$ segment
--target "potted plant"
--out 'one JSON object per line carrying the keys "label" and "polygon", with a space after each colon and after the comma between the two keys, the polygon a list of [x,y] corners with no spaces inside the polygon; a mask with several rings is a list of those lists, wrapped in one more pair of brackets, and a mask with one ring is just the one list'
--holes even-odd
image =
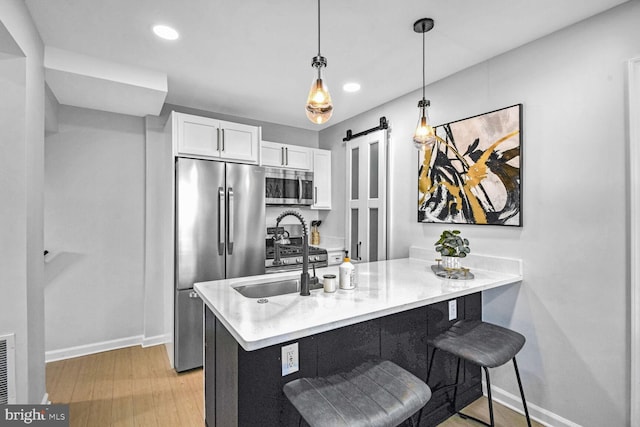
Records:
{"label": "potted plant", "polygon": [[441,254],[444,268],[453,268],[457,269],[461,268],[460,258],[465,258],[470,251],[468,239],[461,237],[459,230],[444,230],[440,236],[439,240],[434,243],[435,246],[435,250]]}

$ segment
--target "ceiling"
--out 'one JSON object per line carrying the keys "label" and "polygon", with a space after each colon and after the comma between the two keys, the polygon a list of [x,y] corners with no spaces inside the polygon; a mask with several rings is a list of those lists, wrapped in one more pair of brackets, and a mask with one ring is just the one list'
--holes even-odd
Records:
{"label": "ceiling", "polygon": [[[334,116],[323,126],[314,125],[305,117],[304,106],[313,76],[310,59],[317,54],[317,4],[315,0],[133,0],[25,0],[45,45],[98,60],[97,65],[108,61],[132,68],[166,74],[168,81],[166,102],[221,113],[316,130],[335,124],[421,87],[422,83],[422,36],[413,31],[413,23],[421,17],[432,17],[436,27],[426,35],[427,59],[427,83],[435,81],[620,4],[627,0],[432,0],[324,0],[321,5],[321,53],[329,60],[325,78],[329,86],[334,105]],[[152,34],[151,27],[157,23],[171,25],[181,33],[177,41],[160,40]],[[356,80],[363,88],[357,93],[343,93],[342,84]],[[65,89],[53,90],[58,98]],[[73,83],[67,83],[68,90],[73,90]],[[101,99],[97,91],[93,98]],[[83,87],[85,94],[92,89]]]}

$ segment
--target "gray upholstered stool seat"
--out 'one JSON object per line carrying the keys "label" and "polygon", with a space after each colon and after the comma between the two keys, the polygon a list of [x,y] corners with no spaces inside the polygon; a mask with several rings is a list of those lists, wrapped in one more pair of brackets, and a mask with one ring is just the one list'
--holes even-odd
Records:
{"label": "gray upholstered stool seat", "polygon": [[[428,344],[433,347],[427,378],[429,377],[433,363],[436,348],[458,357],[458,365],[456,377],[456,387],[460,368],[460,359],[466,360],[483,368],[486,380],[490,420],[490,424],[476,418],[460,413],[460,417],[473,419],[485,425],[494,426],[494,419],[491,392],[490,378],[488,369],[500,366],[512,359],[516,375],[528,426],[531,426],[528,410],[515,356],[524,346],[525,340],[524,336],[512,330],[496,325],[478,320],[462,320],[455,323],[446,331],[428,340]],[[456,395],[454,393],[454,407]]]}
{"label": "gray upholstered stool seat", "polygon": [[349,372],[335,374],[327,377],[299,378],[284,385],[284,393],[307,423],[313,427],[335,427],[380,426],[391,427],[396,426],[421,409],[431,397],[431,390],[425,383],[412,374],[389,361],[366,361]]}
{"label": "gray upholstered stool seat", "polygon": [[525,337],[517,332],[493,324],[480,321],[467,321],[463,320],[455,323],[450,329],[428,341],[431,345],[480,366],[491,368],[503,365],[512,359],[521,350],[525,342]]}

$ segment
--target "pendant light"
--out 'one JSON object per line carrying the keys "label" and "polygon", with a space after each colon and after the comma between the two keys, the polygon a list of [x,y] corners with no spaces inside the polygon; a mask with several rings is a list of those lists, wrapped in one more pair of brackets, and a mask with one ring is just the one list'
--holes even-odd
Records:
{"label": "pendant light", "polygon": [[322,69],[327,66],[327,61],[325,57],[321,56],[320,49],[320,0],[318,0],[318,54],[312,60],[312,67],[317,69],[317,74],[312,83],[309,93],[306,105],[306,115],[314,124],[323,124],[329,120],[333,111],[333,106],[328,89],[322,78]]}
{"label": "pendant light", "polygon": [[413,138],[414,145],[418,148],[421,148],[432,145],[436,142],[436,138],[434,130],[430,125],[428,113],[428,108],[430,105],[430,101],[425,98],[425,34],[434,27],[434,21],[430,18],[422,18],[415,22],[413,26],[414,31],[418,33],[422,33],[423,45],[422,53],[423,55],[423,68],[422,72],[423,82],[422,86],[423,90],[422,99],[418,102],[419,116],[418,123]]}

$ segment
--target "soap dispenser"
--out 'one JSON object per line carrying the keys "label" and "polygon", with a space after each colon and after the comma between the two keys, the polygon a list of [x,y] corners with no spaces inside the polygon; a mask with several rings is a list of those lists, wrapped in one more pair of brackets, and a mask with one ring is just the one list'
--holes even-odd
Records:
{"label": "soap dispenser", "polygon": [[348,255],[348,251],[345,251],[345,255],[343,263],[339,267],[339,285],[340,289],[345,289],[347,290],[355,288],[355,269],[354,265],[350,261],[350,259]]}

